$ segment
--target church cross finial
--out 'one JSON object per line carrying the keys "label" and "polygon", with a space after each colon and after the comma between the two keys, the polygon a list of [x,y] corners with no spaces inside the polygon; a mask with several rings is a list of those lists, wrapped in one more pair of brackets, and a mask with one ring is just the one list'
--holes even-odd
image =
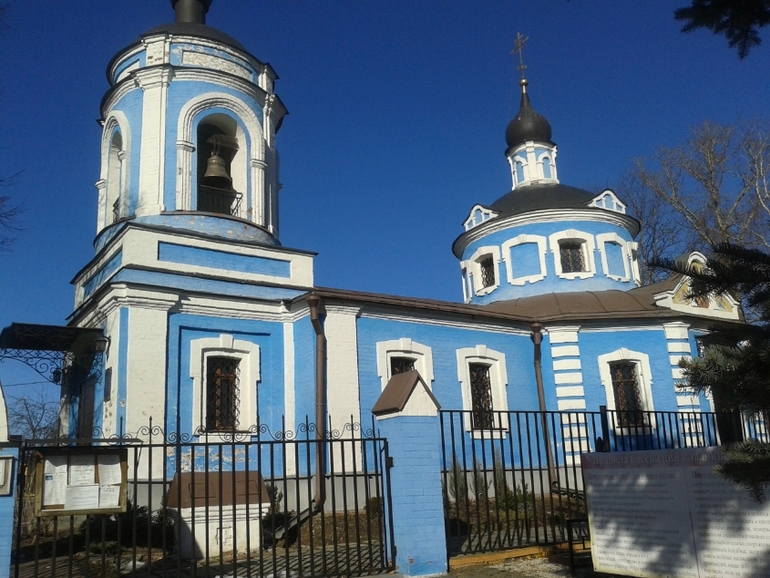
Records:
{"label": "church cross finial", "polygon": [[510,54],[518,54],[520,63],[517,68],[521,75],[522,81],[524,78],[524,70],[527,68],[523,61],[523,50],[524,44],[528,41],[528,37],[523,36],[520,32],[518,32],[514,43],[514,47]]}

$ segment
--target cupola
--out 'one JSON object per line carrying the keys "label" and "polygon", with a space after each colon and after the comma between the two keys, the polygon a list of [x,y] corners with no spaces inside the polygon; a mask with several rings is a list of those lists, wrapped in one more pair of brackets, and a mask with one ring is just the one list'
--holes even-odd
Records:
{"label": "cupola", "polygon": [[551,141],[551,126],[547,119],[532,108],[527,90],[528,81],[522,77],[520,84],[522,93],[519,111],[507,126],[505,136],[508,147],[505,153],[510,165],[512,175],[513,189],[533,183],[558,183],[555,159],[558,147]]}

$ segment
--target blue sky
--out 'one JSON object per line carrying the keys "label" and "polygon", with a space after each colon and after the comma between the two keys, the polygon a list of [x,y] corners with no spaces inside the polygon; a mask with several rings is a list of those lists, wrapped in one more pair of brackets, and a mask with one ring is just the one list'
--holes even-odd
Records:
{"label": "blue sky", "polygon": [[[704,31],[684,35],[671,13],[687,0],[618,1],[614,0],[485,0],[473,3],[459,0],[321,1],[214,0],[207,22],[240,40],[257,58],[271,63],[281,77],[275,88],[290,112],[276,138],[282,162],[281,242],[288,247],[317,251],[315,270],[317,285],[458,301],[461,297],[459,266],[450,249],[474,203],[489,204],[510,190],[510,176],[504,156],[504,130],[519,104],[518,71],[510,53],[517,31],[529,37],[524,53],[533,106],[550,120],[558,150],[559,177],[563,183],[586,188],[613,186],[634,157],[650,154],[658,145],[671,146],[685,138],[690,127],[706,119],[728,123],[762,114],[770,99],[770,46],[762,46],[741,62],[723,39]],[[63,324],[73,305],[72,276],[92,257],[99,169],[99,102],[107,87],[104,68],[112,56],[146,30],[174,18],[168,0],[80,0],[73,2],[42,0],[10,0],[5,29],[0,41],[0,176],[23,171],[10,193],[24,202],[23,231],[11,253],[0,253],[0,328],[14,321]],[[7,384],[24,382],[20,372],[8,363],[0,365],[0,380]]]}

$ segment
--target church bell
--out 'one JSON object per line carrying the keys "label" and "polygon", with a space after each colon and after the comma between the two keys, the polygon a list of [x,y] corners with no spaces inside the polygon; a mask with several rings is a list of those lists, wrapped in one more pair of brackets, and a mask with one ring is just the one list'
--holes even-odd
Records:
{"label": "church bell", "polygon": [[207,162],[207,168],[204,177],[208,179],[212,178],[221,179],[226,179],[229,185],[232,180],[230,176],[227,172],[224,159],[213,151]]}

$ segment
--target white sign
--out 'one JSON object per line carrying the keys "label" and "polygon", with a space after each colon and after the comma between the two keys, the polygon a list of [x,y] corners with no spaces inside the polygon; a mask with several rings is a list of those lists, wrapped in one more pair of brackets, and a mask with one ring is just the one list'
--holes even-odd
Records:
{"label": "white sign", "polygon": [[582,463],[585,480],[594,567],[596,571],[643,577],[745,578],[770,577],[770,561],[766,558],[770,545],[770,503],[756,503],[743,488],[716,475],[712,468],[725,459],[721,448],[582,454]]}

